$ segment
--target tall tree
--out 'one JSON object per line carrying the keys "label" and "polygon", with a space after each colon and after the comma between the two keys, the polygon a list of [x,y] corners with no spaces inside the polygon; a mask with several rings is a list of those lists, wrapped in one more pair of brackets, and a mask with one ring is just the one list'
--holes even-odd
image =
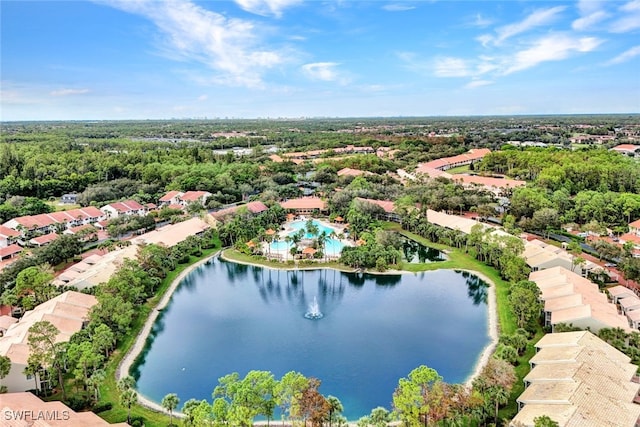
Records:
{"label": "tall tree", "polygon": [[442,377],[435,370],[424,365],[422,365],[410,372],[407,378],[401,378],[395,391],[393,397],[393,402],[394,410],[407,427],[418,427],[423,422],[426,427],[430,408],[426,398],[435,383],[441,381]]}
{"label": "tall tree", "polygon": [[178,394],[172,393],[165,395],[161,402],[161,406],[165,409],[169,411],[170,415],[170,424],[168,425],[172,426],[173,425],[172,420],[173,410],[175,410],[179,403],[179,399],[177,395]]}
{"label": "tall tree", "polygon": [[60,364],[60,359],[57,354],[56,338],[60,332],[53,324],[48,321],[40,321],[35,323],[29,328],[28,343],[30,351],[30,359],[35,364],[47,369],[57,371],[59,385],[62,391],[63,399],[67,399],[62,375],[62,367]]}
{"label": "tall tree", "polygon": [[283,376],[276,384],[275,389],[276,403],[280,406],[283,418],[283,426],[285,414],[288,414],[290,420],[298,414],[299,399],[301,398],[303,390],[307,388],[308,384],[308,380],[305,376],[298,372],[290,371]]}

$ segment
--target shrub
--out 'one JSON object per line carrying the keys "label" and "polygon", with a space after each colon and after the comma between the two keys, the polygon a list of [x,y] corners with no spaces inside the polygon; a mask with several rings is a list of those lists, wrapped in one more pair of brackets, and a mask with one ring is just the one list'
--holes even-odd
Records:
{"label": "shrub", "polygon": [[96,413],[97,414],[112,409],[113,405],[111,402],[102,402],[104,403],[99,403],[94,406],[92,410],[92,412]]}

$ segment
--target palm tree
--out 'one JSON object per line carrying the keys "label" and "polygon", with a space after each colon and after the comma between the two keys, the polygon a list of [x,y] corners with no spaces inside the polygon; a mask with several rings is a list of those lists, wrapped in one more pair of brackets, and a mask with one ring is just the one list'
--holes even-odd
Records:
{"label": "palm tree", "polygon": [[288,259],[289,249],[289,247],[292,241],[292,238],[288,235],[284,237],[284,240],[287,244],[287,249],[285,252],[285,261],[289,260]]}
{"label": "palm tree", "polygon": [[325,246],[327,238],[327,235],[325,231],[322,231],[316,240],[317,242],[318,249],[322,251],[324,257],[325,263],[327,259],[325,250]]}
{"label": "palm tree", "polygon": [[169,411],[170,415],[170,424],[168,425],[172,426],[172,411],[177,407],[179,403],[179,399],[176,393],[171,393],[169,394],[168,394],[162,399],[161,404],[163,408]]}
{"label": "palm tree", "polygon": [[329,395],[326,400],[329,406],[328,418],[329,422],[329,427],[332,427],[332,422],[339,414],[343,412],[344,409],[342,404],[338,398],[333,396]]}
{"label": "palm tree", "polygon": [[90,388],[93,388],[94,396],[94,401],[97,402],[99,398],[99,385],[104,381],[106,377],[106,372],[102,369],[96,369],[93,373],[88,379],[87,384]]}
{"label": "palm tree", "polygon": [[120,396],[120,403],[128,409],[127,418],[127,423],[131,425],[131,417],[130,415],[131,411],[131,407],[138,402],[138,397],[136,391],[130,388],[122,392]]}
{"label": "palm tree", "polygon": [[306,222],[305,226],[306,232],[312,235],[316,235],[317,234],[319,230],[317,225],[314,223],[312,219],[310,219]]}

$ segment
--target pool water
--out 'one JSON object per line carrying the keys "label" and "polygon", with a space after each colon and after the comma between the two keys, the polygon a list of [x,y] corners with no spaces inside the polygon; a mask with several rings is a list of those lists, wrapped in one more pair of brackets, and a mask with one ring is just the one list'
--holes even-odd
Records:
{"label": "pool water", "polygon": [[[327,238],[325,242],[325,251],[327,256],[339,257],[344,245],[339,239]],[[313,224],[318,228],[318,234],[314,235],[309,233],[305,233],[304,239],[314,239],[324,231],[328,237],[330,235],[335,231],[333,229],[316,220],[313,220]],[[270,245],[272,251],[288,251],[293,245],[283,240],[275,240]],[[289,225],[293,230],[286,235],[290,236],[302,229],[305,229],[307,221],[294,221]]]}

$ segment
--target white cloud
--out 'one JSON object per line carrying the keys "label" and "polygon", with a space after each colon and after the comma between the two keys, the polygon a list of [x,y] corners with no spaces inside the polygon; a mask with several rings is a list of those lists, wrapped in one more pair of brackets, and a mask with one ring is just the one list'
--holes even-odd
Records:
{"label": "white cloud", "polygon": [[476,14],[473,20],[472,25],[476,27],[483,28],[487,27],[493,24],[493,21],[485,17],[484,17],[479,13],[477,14]]}
{"label": "white cloud", "polygon": [[206,101],[208,99],[208,95],[204,94],[205,95],[200,95],[197,99],[197,101],[201,101],[199,102]]}
{"label": "white cloud", "polygon": [[302,2],[302,0],[235,0],[236,3],[243,9],[248,12],[264,16],[272,16],[281,17],[283,10],[289,7],[294,6]]}
{"label": "white cloud", "polygon": [[494,82],[493,81],[485,80],[472,80],[472,81],[465,85],[465,88],[471,89],[484,86],[493,84]]}
{"label": "white cloud", "polygon": [[568,57],[574,52],[588,52],[593,50],[603,42],[595,37],[587,37],[577,38],[564,34],[557,34],[543,37],[535,42],[530,48],[517,52],[513,58],[509,61],[511,65],[504,71],[504,74],[510,74],[514,72],[524,70],[535,66],[543,62],[562,60]]}
{"label": "white cloud", "polygon": [[525,32],[537,27],[548,25],[556,19],[557,15],[567,8],[564,6],[558,6],[550,8],[537,10],[529,15],[523,20],[519,22],[503,26],[496,30],[496,36],[490,35],[481,35],[478,39],[485,45],[491,42],[497,45],[514,36]]}
{"label": "white cloud", "polygon": [[335,68],[340,64],[332,62],[319,62],[317,63],[312,63],[306,64],[301,67],[305,75],[314,80],[331,81],[336,81],[340,79],[340,75]]}
{"label": "white cloud", "polygon": [[51,91],[50,94],[52,96],[62,96],[79,95],[88,93],[90,91],[87,89],[79,89],[63,88],[65,89],[60,89]]}
{"label": "white cloud", "polygon": [[216,73],[213,82],[236,86],[257,87],[262,86],[262,72],[284,62],[286,57],[276,49],[263,49],[259,35],[259,31],[251,21],[239,19],[231,19],[212,11],[207,10],[188,0],[169,0],[160,2],[152,0],[106,0],[99,2],[125,11],[143,16],[154,23],[163,37],[162,54],[175,60],[194,61],[205,65]]}
{"label": "white cloud", "polygon": [[587,30],[591,28],[596,24],[600,22],[609,17],[609,14],[603,11],[596,11],[573,21],[572,28],[577,31],[583,31]]}
{"label": "white cloud", "polygon": [[473,74],[466,60],[458,58],[448,57],[443,58],[436,58],[433,69],[434,73],[437,77],[465,77],[470,76]]}
{"label": "white cloud", "polygon": [[630,60],[635,57],[640,55],[640,45],[635,46],[629,49],[607,62],[606,65],[613,65],[622,63]]}
{"label": "white cloud", "polygon": [[611,24],[610,31],[614,33],[624,33],[635,30],[640,28],[640,0],[633,0],[626,3],[619,8],[622,16]]}
{"label": "white cloud", "polygon": [[390,3],[392,4],[387,4],[381,7],[385,10],[392,12],[399,12],[411,10],[415,9],[415,7],[410,5],[399,3]]}

